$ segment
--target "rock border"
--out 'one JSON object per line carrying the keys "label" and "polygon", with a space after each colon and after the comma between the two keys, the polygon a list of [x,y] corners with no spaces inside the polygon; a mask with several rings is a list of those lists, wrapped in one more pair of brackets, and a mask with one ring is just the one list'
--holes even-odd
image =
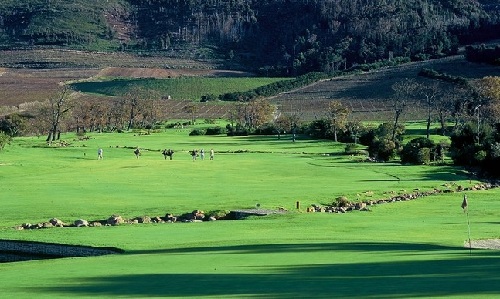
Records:
{"label": "rock border", "polygon": [[165,216],[142,216],[126,219],[119,215],[115,214],[106,219],[89,221],[84,219],[78,219],[71,223],[66,223],[57,218],[53,218],[45,222],[37,223],[33,224],[29,223],[24,223],[13,228],[19,230],[44,229],[58,227],[90,227],[113,226],[124,224],[136,224],[159,223],[174,223],[178,222],[187,223],[223,220],[240,220],[252,215],[257,216],[266,216],[272,214],[282,214],[287,212],[287,210],[281,207],[276,210],[258,209],[248,209],[228,211],[217,211],[206,213],[201,210],[197,210],[177,216],[170,213],[166,213]]}
{"label": "rock border", "polygon": [[354,211],[370,211],[369,207],[380,204],[413,200],[428,196],[440,194],[471,191],[486,190],[500,187],[499,183],[480,183],[469,187],[464,187],[460,185],[453,185],[446,184],[444,189],[433,188],[433,190],[425,191],[420,191],[416,189],[411,193],[406,193],[398,195],[395,195],[385,199],[373,199],[362,201],[349,201],[344,197],[338,197],[336,202],[330,205],[318,205],[314,204],[307,208],[306,212],[343,213]]}
{"label": "rock border", "polygon": [[[252,215],[257,216],[266,216],[272,214],[282,214],[288,212],[285,208],[279,206],[276,210],[262,209],[260,207],[252,209],[246,209],[227,211],[214,211],[206,213],[202,210],[197,210],[177,216],[167,212],[164,216],[141,216],[130,219],[125,219],[121,216],[117,214],[113,215],[106,219],[89,221],[84,219],[78,219],[71,223],[65,223],[57,218],[53,218],[48,221],[34,224],[28,223],[24,223],[13,228],[17,230],[42,229],[56,227],[89,227],[114,226],[124,224],[159,223],[191,222],[198,222],[222,220],[240,220]],[[324,213],[334,213],[339,214],[354,211],[370,211],[370,206],[388,203],[413,200],[424,197],[439,194],[482,190],[486,190],[499,187],[500,185],[497,181],[496,183],[479,183],[469,187],[465,187],[455,184],[445,184],[443,189],[434,188],[433,190],[425,191],[420,191],[416,189],[411,193],[407,193],[396,195],[383,199],[373,199],[361,201],[349,201],[345,196],[338,197],[334,203],[327,205],[322,205],[312,204],[306,208],[306,212],[311,213],[317,212]]]}

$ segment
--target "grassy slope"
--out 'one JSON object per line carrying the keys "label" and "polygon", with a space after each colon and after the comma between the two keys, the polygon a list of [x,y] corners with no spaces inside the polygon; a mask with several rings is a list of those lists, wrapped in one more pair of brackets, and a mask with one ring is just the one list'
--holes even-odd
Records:
{"label": "grassy slope", "polygon": [[[342,150],[331,143],[303,140],[295,142],[265,138],[187,137],[187,132],[171,131],[144,137],[131,134],[97,134],[89,141],[75,142],[68,148],[42,148],[43,140],[18,139],[0,155],[0,178],[7,191],[2,192],[2,227],[0,237],[6,238],[120,247],[128,251],[125,255],[40,261],[0,265],[2,277],[1,293],[5,297],[30,298],[35,292],[39,298],[94,297],[233,297],[287,298],[294,297],[342,298],[373,297],[490,297],[498,295],[500,257],[497,251],[473,251],[472,257],[462,246],[467,236],[466,219],[460,208],[462,193],[451,194],[373,207],[371,212],[358,212],[340,215],[300,213],[241,221],[182,224],[145,225],[75,229],[54,229],[35,231],[14,231],[7,227],[26,221],[41,221],[54,216],[69,220],[79,217],[99,217],[118,212],[126,216],[203,209],[253,206],[258,201],[266,209],[281,205],[292,210],[296,199],[305,205],[329,200],[338,195],[371,190],[380,197],[383,191],[397,191],[414,187],[429,188],[447,182],[468,185],[467,178],[450,168],[408,167],[386,164],[357,164],[338,156],[328,157],[316,154]],[[498,190],[468,193],[473,239],[499,237],[497,229]],[[191,161],[187,149],[213,146],[217,152],[215,161]],[[177,149],[173,161],[164,161],[158,150],[165,147]],[[137,161],[130,150],[122,147],[138,145],[144,148],[142,157]],[[97,162],[95,155],[98,146],[105,148],[105,159]],[[224,153],[244,148],[252,152],[237,154]]]}
{"label": "grassy slope", "polygon": [[133,87],[140,87],[149,90],[153,90],[162,94],[168,94],[177,99],[199,99],[204,95],[210,94],[219,95],[229,92],[246,91],[278,81],[283,80],[283,78],[265,78],[257,77],[235,78],[213,78],[191,77],[171,79],[155,79],[151,78],[147,79],[119,79],[96,81],[88,81],[75,83],[71,85],[77,90],[86,93],[90,93],[108,96],[115,96],[124,94]]}

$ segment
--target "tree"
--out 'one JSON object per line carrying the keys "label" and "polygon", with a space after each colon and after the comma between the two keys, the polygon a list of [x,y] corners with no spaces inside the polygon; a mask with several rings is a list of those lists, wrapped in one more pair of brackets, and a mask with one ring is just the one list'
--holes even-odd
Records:
{"label": "tree", "polygon": [[[476,104],[476,107],[480,107],[483,112],[484,116],[488,118],[490,122],[495,123],[500,122],[500,77],[495,77],[489,76],[481,79],[476,82],[473,86],[474,90],[479,98]],[[475,111],[478,113],[478,119],[479,117],[479,111]]]}
{"label": "tree", "polygon": [[244,127],[248,129],[254,129],[272,120],[276,108],[272,105],[265,99],[257,99],[249,102],[243,103],[239,103],[236,107],[236,117],[238,122]]}
{"label": "tree", "polygon": [[59,137],[60,129],[60,125],[63,118],[70,110],[72,108],[70,99],[72,91],[71,87],[64,85],[66,86],[61,87],[57,94],[51,97],[41,110],[42,117],[45,117],[48,123],[49,127],[49,132],[46,140],[49,142],[57,140]]}
{"label": "tree", "polygon": [[143,89],[139,87],[135,87],[131,89],[125,94],[125,95],[124,99],[128,110],[128,119],[127,130],[129,130],[133,127],[137,117],[139,113],[139,107],[143,90]]}
{"label": "tree", "polygon": [[348,116],[350,114],[350,110],[346,107],[338,100],[334,100],[329,103],[327,110],[327,117],[330,122],[334,137],[334,141],[337,142],[339,137],[337,135],[339,130],[341,130],[345,128]]}
{"label": "tree", "polygon": [[437,103],[441,97],[441,89],[438,83],[426,84],[421,84],[415,85],[417,95],[420,97],[420,101],[425,105],[426,109],[427,118],[426,123],[426,138],[429,139],[430,135],[430,127],[432,114],[435,110]]}
{"label": "tree", "polygon": [[196,122],[196,113],[199,111],[198,106],[193,103],[190,103],[183,107],[183,110],[184,112],[189,114],[191,119],[191,123],[194,125]]}
{"label": "tree", "polygon": [[279,115],[279,116],[274,119],[274,125],[276,129],[278,137],[278,139],[281,139],[281,134],[287,132],[285,131],[291,128],[291,120],[288,115],[280,114]]}
{"label": "tree", "polygon": [[392,134],[391,139],[394,142],[396,139],[396,133],[399,122],[402,115],[405,111],[410,101],[414,99],[416,90],[418,85],[414,79],[409,79],[407,78],[392,85],[392,87],[394,94],[392,101],[394,113],[394,117]]}

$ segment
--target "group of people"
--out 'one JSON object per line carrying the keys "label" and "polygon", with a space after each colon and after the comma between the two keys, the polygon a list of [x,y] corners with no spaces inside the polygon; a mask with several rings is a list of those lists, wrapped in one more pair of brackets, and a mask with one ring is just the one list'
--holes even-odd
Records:
{"label": "group of people", "polygon": [[[192,157],[193,161],[197,160],[198,155],[202,161],[205,157],[205,152],[203,148],[199,150],[193,149],[193,150],[189,152]],[[163,155],[165,160],[169,157],[171,161],[173,158],[174,151],[171,149],[164,149],[162,152],[162,156]],[[98,160],[102,160],[103,158],[103,149],[99,148],[97,152],[97,156]],[[141,152],[138,146],[133,152],[138,160],[141,155]],[[210,160],[214,160],[214,155],[215,153],[213,149],[210,149],[209,154]]]}
{"label": "group of people", "polygon": [[[201,160],[204,160],[205,156],[205,152],[204,149],[200,149],[199,151],[195,149],[194,148],[191,152],[190,150],[190,155],[191,155],[194,162],[197,158],[199,156]],[[210,160],[214,160],[214,150],[212,149],[211,148],[209,154]]]}

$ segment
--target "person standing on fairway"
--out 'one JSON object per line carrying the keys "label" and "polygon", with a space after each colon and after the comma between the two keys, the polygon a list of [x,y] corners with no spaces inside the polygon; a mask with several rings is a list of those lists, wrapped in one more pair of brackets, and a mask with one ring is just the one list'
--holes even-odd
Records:
{"label": "person standing on fairway", "polygon": [[103,158],[103,149],[101,148],[99,148],[97,152],[98,156],[98,160],[104,159]]}
{"label": "person standing on fairway", "polygon": [[214,160],[214,151],[212,148],[210,151],[210,160]]}
{"label": "person standing on fairway", "polygon": [[134,150],[134,155],[135,153],[137,160],[141,154],[141,153],[138,147]]}

